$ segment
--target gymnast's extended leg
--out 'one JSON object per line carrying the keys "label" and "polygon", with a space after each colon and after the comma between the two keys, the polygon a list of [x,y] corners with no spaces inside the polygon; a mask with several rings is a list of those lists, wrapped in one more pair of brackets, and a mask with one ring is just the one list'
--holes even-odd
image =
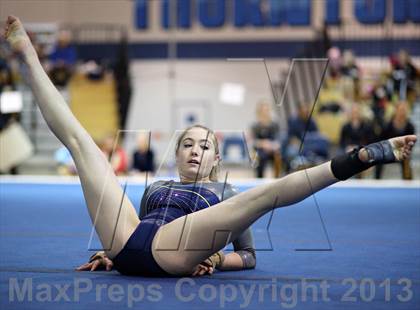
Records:
{"label": "gymnast's extended leg", "polygon": [[263,215],[275,208],[288,206],[304,199],[310,195],[332,184],[345,179],[362,171],[372,165],[367,149],[376,153],[379,147],[379,158],[383,162],[400,161],[409,156],[416,139],[414,135],[391,139],[386,152],[380,150],[382,146],[377,143],[374,148],[367,147],[361,150],[355,150],[353,153],[337,157],[333,160],[312,168],[293,173],[271,183],[259,186],[237,195],[216,205],[177,219],[161,227],[153,241],[153,255],[160,266],[168,272],[176,275],[191,274],[195,266],[236,238],[242,232]]}
{"label": "gymnast's extended leg", "polygon": [[86,131],[76,119],[60,94],[50,80],[42,67],[35,51],[20,21],[14,17],[9,17],[6,24],[5,35],[13,50],[19,54],[23,62],[27,66],[28,80],[39,107],[49,127],[56,136],[69,150],[75,162],[82,186],[89,213],[92,221],[103,246],[108,256],[112,258],[121,250],[132,233],[138,225],[139,221],[136,211],[127,197],[123,197],[124,193],[106,158]]}

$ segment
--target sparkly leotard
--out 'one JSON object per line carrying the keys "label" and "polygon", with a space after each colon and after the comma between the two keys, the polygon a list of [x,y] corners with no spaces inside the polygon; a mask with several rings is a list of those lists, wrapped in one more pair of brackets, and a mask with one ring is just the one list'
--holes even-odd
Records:
{"label": "sparkly leotard", "polygon": [[[142,199],[140,211],[140,217],[141,221],[121,252],[114,259],[114,265],[117,270],[124,274],[155,276],[168,276],[168,274],[157,264],[152,255],[151,247],[155,234],[160,227],[182,216],[207,208],[233,196],[237,193],[230,184],[220,183],[206,183],[184,184],[172,181],[159,181],[152,184],[146,189]],[[254,246],[250,229],[248,229],[236,239],[233,243],[235,251],[249,251],[254,253]]]}

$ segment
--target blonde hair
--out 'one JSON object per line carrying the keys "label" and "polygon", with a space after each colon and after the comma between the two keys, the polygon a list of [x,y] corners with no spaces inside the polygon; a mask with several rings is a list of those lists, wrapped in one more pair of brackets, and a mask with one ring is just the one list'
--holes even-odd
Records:
{"label": "blonde hair", "polygon": [[[176,156],[180,146],[182,140],[189,131],[194,128],[200,128],[206,130],[209,138],[210,136],[214,145],[215,153],[217,156],[219,153],[219,146],[218,141],[215,135],[214,131],[213,131],[207,127],[197,124],[186,128],[177,139],[175,150],[175,154]],[[219,162],[218,160],[217,165],[213,166],[210,173],[209,178],[212,182],[218,182],[218,176],[220,168],[220,160]]]}
{"label": "blonde hair", "polygon": [[259,122],[266,123],[270,123],[272,120],[272,108],[269,102],[270,101],[262,100],[258,102],[256,106],[256,113],[257,119]]}

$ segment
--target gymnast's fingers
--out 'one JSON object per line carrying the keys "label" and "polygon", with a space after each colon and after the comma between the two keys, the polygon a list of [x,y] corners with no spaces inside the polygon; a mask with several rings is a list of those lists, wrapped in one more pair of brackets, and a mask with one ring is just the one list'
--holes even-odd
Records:
{"label": "gymnast's fingers", "polygon": [[192,276],[200,276],[204,275],[207,271],[208,268],[205,266],[201,264],[197,265],[197,266],[195,270],[192,274]]}
{"label": "gymnast's fingers", "polygon": [[203,267],[201,267],[200,271],[198,273],[199,276],[204,276],[202,275],[206,274],[207,270],[207,268]]}
{"label": "gymnast's fingers", "polygon": [[196,276],[198,274],[200,267],[199,269],[199,264],[195,269],[193,273],[192,272],[192,276]]}
{"label": "gymnast's fingers", "polygon": [[208,274],[210,275],[212,274],[214,269],[213,268],[213,267],[202,265],[201,264],[202,269],[201,270],[200,275],[204,275]]}
{"label": "gymnast's fingers", "polygon": [[108,258],[104,258],[105,262],[105,267],[107,272],[108,271],[112,270],[113,266],[113,264],[112,260],[111,260]]}
{"label": "gymnast's fingers", "polygon": [[76,271],[86,271],[90,269],[90,267],[91,263],[86,263],[76,268]]}
{"label": "gymnast's fingers", "polygon": [[95,271],[98,267],[100,265],[100,261],[99,259],[94,261],[93,260],[92,265],[90,271]]}

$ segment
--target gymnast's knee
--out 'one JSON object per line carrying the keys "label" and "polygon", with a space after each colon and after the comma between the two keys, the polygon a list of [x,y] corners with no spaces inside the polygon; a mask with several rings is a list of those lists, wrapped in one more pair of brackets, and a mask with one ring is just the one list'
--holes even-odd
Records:
{"label": "gymnast's knee", "polygon": [[89,147],[93,146],[97,147],[91,136],[83,129],[82,130],[69,133],[66,139],[66,141],[62,141],[69,150],[71,152],[72,156],[77,156],[78,154],[89,153],[88,148],[89,150]]}

